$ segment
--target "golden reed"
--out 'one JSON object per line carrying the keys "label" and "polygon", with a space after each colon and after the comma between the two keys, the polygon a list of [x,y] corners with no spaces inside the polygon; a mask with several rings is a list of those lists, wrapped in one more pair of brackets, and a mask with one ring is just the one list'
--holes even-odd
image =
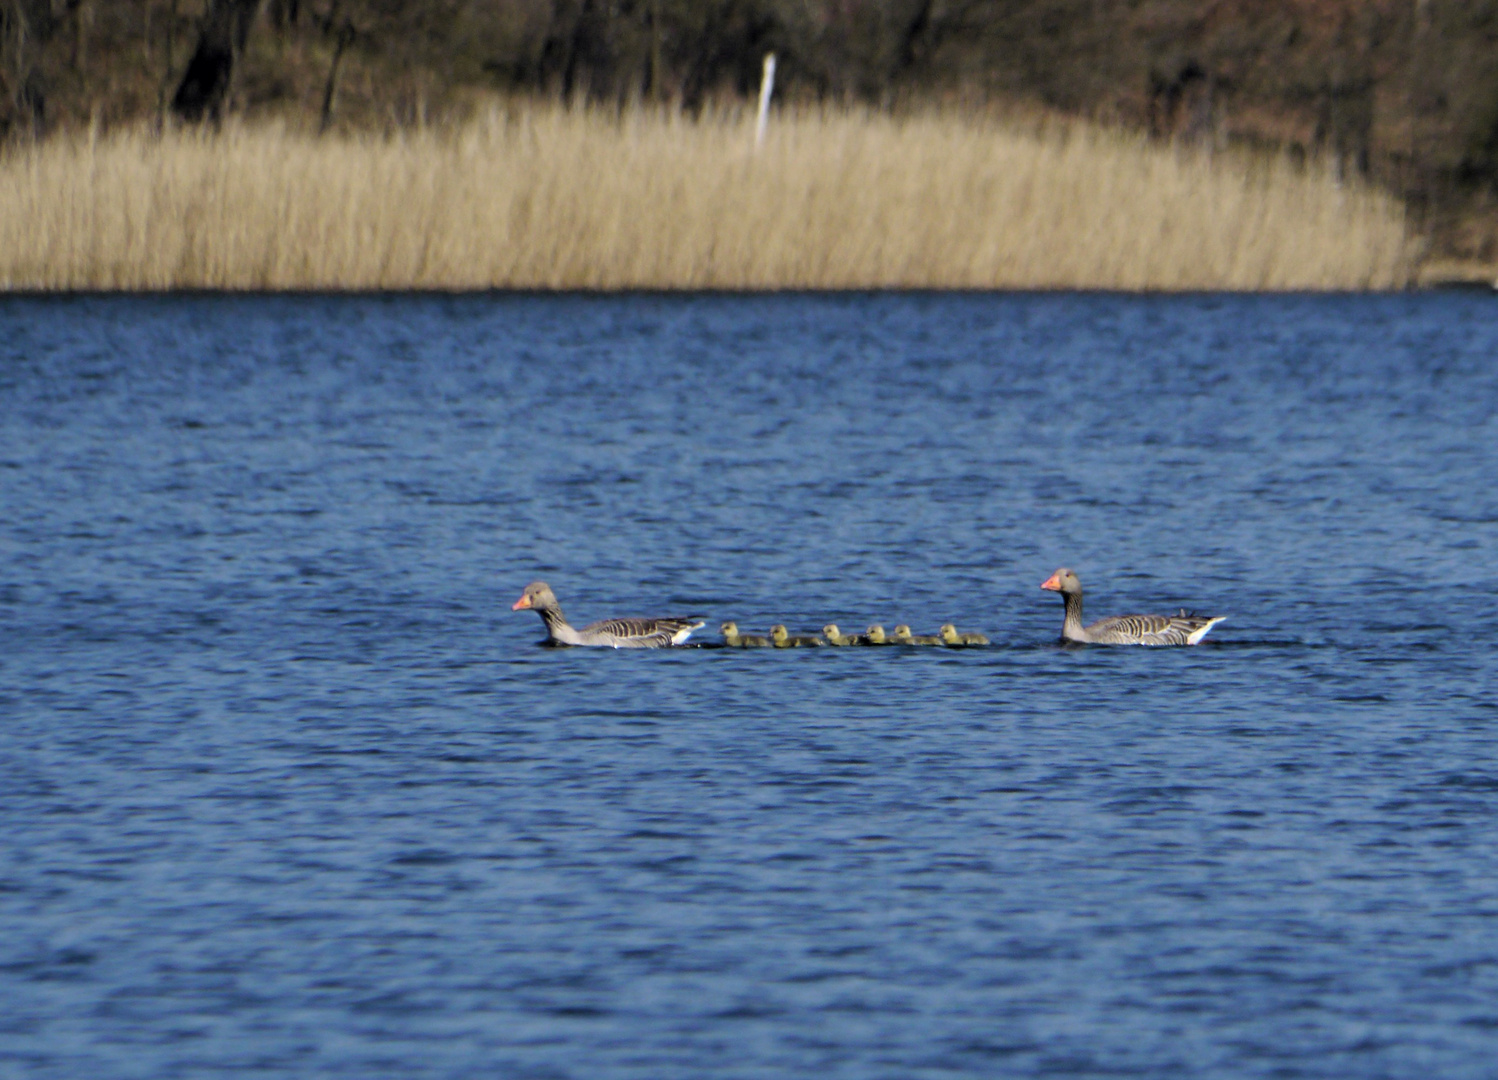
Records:
{"label": "golden reed", "polygon": [[0,156],[0,289],[843,289],[847,288],[1374,289],[1402,286],[1409,273],[1401,206],[1378,191],[1277,159],[1159,147],[1127,134],[1076,123],[1022,131],[976,114],[937,112],[901,118],[854,111],[789,111],[773,120],[764,147],[753,150],[751,125],[732,115],[696,120],[661,111],[605,112],[538,105],[457,125],[398,134],[318,137],[277,126],[232,126],[220,133],[127,131],[99,137],[67,136],[10,148]]}

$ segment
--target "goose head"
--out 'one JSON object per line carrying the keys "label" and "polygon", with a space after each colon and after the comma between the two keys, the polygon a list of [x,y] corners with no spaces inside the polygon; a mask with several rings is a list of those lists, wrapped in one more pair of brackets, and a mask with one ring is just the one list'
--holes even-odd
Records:
{"label": "goose head", "polygon": [[534,609],[538,611],[556,609],[558,604],[551,587],[543,581],[535,581],[526,586],[521,596],[512,606],[512,610]]}
{"label": "goose head", "polygon": [[1056,591],[1066,595],[1081,595],[1082,589],[1079,578],[1072,570],[1065,568],[1059,568],[1040,586],[1043,590]]}

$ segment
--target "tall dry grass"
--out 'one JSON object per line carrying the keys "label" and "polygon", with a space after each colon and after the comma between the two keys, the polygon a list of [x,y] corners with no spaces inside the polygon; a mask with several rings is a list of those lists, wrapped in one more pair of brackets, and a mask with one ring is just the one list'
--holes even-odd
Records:
{"label": "tall dry grass", "polygon": [[1023,131],[979,116],[941,113],[900,118],[853,112],[809,112],[779,117],[757,153],[747,124],[735,116],[695,120],[657,112],[611,113],[540,106],[444,130],[320,138],[275,127],[231,128],[219,134],[126,132],[98,138],[56,138],[0,157],[0,285],[14,289],[287,289],[1019,287],[1141,289],[1361,289],[1400,286],[1407,274],[1401,207],[1383,194],[1275,159],[1161,148],[1129,135],[1082,125]]}

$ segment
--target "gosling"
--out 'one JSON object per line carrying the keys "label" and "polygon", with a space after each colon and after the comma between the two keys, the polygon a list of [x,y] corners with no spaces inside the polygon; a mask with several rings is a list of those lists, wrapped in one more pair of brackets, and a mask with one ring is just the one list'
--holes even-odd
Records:
{"label": "gosling", "polygon": [[727,621],[720,626],[726,647],[769,647],[771,643],[768,638],[756,635],[745,635],[740,633],[735,622]]}
{"label": "gosling", "polygon": [[928,635],[913,635],[908,625],[900,624],[895,627],[894,634],[894,643],[902,645],[914,645],[931,646],[943,644],[941,638]]}
{"label": "gosling", "polygon": [[858,635],[843,635],[835,623],[830,623],[823,627],[822,632],[828,644],[835,646],[856,646],[864,643],[862,638]]}
{"label": "gosling", "polygon": [[867,629],[866,633],[863,637],[864,643],[871,646],[894,644],[887,636],[882,624],[872,624]]}
{"label": "gosling", "polygon": [[771,629],[771,640],[774,647],[779,648],[820,646],[824,644],[821,639],[813,635],[789,635],[784,624],[775,624]]}
{"label": "gosling", "polygon": [[988,645],[991,641],[981,633],[958,632],[953,624],[949,623],[943,625],[939,631],[941,640],[946,646],[957,647],[975,645]]}

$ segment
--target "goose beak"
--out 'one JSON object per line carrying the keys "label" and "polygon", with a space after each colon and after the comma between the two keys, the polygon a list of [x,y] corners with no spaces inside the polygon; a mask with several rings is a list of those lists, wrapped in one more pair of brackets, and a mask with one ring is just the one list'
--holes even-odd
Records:
{"label": "goose beak", "polygon": [[1052,575],[1039,586],[1042,590],[1059,591],[1060,587],[1059,572]]}
{"label": "goose beak", "polygon": [[532,603],[529,595],[523,594],[512,606],[512,611],[526,609],[532,608]]}

